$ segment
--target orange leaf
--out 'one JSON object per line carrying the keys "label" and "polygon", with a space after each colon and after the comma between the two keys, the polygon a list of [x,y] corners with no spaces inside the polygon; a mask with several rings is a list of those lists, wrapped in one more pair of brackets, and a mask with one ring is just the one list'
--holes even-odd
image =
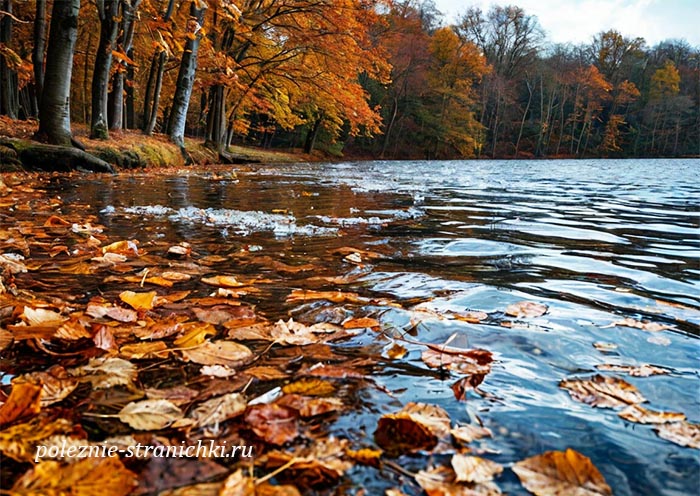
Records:
{"label": "orange leaf", "polygon": [[131,306],[135,311],[146,311],[151,310],[154,306],[155,299],[157,295],[155,291],[143,293],[136,293],[132,291],[123,291],[119,296],[121,300]]}
{"label": "orange leaf", "polygon": [[10,396],[0,408],[0,427],[19,419],[33,416],[39,413],[41,406],[41,402],[42,386],[34,384],[30,382],[20,382],[22,383],[13,384]]}

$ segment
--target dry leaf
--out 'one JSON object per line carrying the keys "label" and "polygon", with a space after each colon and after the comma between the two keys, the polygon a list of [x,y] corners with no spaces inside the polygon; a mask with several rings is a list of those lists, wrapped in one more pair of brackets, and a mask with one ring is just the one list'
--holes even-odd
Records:
{"label": "dry leaf", "polygon": [[271,444],[277,445],[281,445],[293,440],[298,436],[298,427],[297,416],[293,410],[273,403],[274,404],[259,404],[250,407],[245,415],[245,420],[251,430],[262,439]]}
{"label": "dry leaf", "polygon": [[132,291],[125,291],[120,293],[119,297],[122,301],[130,306],[137,311],[148,311],[153,309],[155,299],[158,294],[154,291],[143,293],[136,293]]}
{"label": "dry leaf", "polygon": [[106,458],[85,458],[68,465],[63,465],[54,461],[44,461],[37,464],[16,481],[9,494],[20,496],[39,495],[64,496],[91,496],[97,494],[104,496],[124,496],[130,493],[136,484],[135,474],[126,469],[118,457],[108,457]]}
{"label": "dry leaf", "polygon": [[58,327],[68,319],[56,312],[42,308],[33,308],[25,306],[22,315],[24,321],[30,326]]}
{"label": "dry leaf", "polygon": [[130,240],[128,241],[121,241],[115,242],[103,247],[102,250],[103,255],[109,253],[113,253],[127,256],[132,255],[139,256],[138,241],[136,240]]}
{"label": "dry leaf", "polygon": [[256,378],[263,381],[286,379],[289,375],[282,371],[277,368],[269,366],[257,366],[245,369],[245,374]]}
{"label": "dry leaf", "polygon": [[546,305],[529,301],[521,301],[507,306],[505,313],[510,316],[518,318],[530,318],[542,316],[547,312],[548,308]]}
{"label": "dry leaf", "polygon": [[233,276],[227,276],[219,276],[207,277],[200,279],[203,283],[219,287],[228,288],[235,288],[242,287],[248,285],[248,284],[240,282]]}
{"label": "dry leaf", "polygon": [[634,386],[621,379],[599,375],[596,375],[589,379],[583,379],[563,380],[558,384],[562,388],[567,389],[572,398],[595,407],[608,408],[613,408],[646,402],[646,400]]}
{"label": "dry leaf", "polygon": [[303,290],[293,290],[288,296],[286,300],[288,302],[299,302],[317,300],[326,300],[336,303],[368,304],[372,302],[369,298],[361,297],[357,293],[353,293],[338,291],[325,291]]}
{"label": "dry leaf", "polygon": [[8,331],[4,329],[0,329],[0,351],[2,351],[9,347],[12,343],[14,339],[13,334]]}
{"label": "dry leaf", "polygon": [[4,456],[8,456],[19,462],[30,462],[35,460],[37,445],[51,436],[70,433],[73,428],[71,422],[65,419],[59,419],[49,422],[48,418],[44,417],[36,417],[26,423],[17,424],[0,431],[0,449]]}
{"label": "dry leaf", "polygon": [[38,414],[41,408],[41,402],[42,386],[28,382],[21,382],[13,384],[10,394],[6,401],[0,407],[0,426],[6,425],[23,418],[31,417]]}
{"label": "dry leaf", "polygon": [[461,350],[454,348],[440,347],[441,351],[431,348],[424,350],[421,356],[422,361],[431,368],[442,368],[469,375],[485,375],[489,373],[491,369],[490,364],[492,360],[492,354],[485,350],[480,349],[468,350]]}
{"label": "dry leaf", "polygon": [[223,378],[230,377],[236,375],[236,371],[224,365],[204,365],[200,370],[200,374],[206,376]]}
{"label": "dry leaf", "polygon": [[303,487],[326,487],[334,485],[346,471],[352,467],[352,463],[342,459],[347,447],[347,439],[337,439],[331,436],[313,443],[308,447],[303,447],[294,452],[288,452],[272,451],[266,455],[266,465],[269,469],[288,465],[290,466],[276,477],[282,480],[290,480]]}
{"label": "dry leaf", "polygon": [[649,332],[657,332],[662,331],[668,329],[673,329],[673,326],[646,321],[639,321],[632,318],[626,318],[620,321],[616,321],[602,328],[617,327],[615,326],[634,328],[640,329]]}
{"label": "dry leaf", "polygon": [[69,370],[70,374],[81,378],[81,381],[90,381],[95,389],[100,389],[110,388],[116,386],[126,386],[134,389],[134,382],[138,375],[138,371],[135,365],[128,361],[120,358],[110,357],[92,358],[87,365],[79,367]]}
{"label": "dry leaf", "polygon": [[194,419],[196,427],[201,427],[219,423],[235,417],[241,415],[246,409],[247,404],[244,396],[238,393],[231,393],[211,399],[200,404],[189,413],[188,418]]}
{"label": "dry leaf", "polygon": [[592,344],[596,349],[597,350],[603,352],[610,352],[615,350],[619,347],[617,345],[613,343],[600,342],[596,342]]}
{"label": "dry leaf", "polygon": [[558,451],[550,451],[515,463],[512,469],[518,476],[524,487],[531,492],[543,496],[575,495],[580,496],[612,496],[612,491],[601,474],[588,457],[581,454],[572,449],[567,449],[566,452]]}
{"label": "dry leaf", "polygon": [[224,365],[235,369],[250,362],[254,359],[254,355],[250,349],[243,345],[232,341],[217,341],[215,342],[206,342],[199,346],[180,351],[184,360],[193,362],[202,365]]}
{"label": "dry leaf", "polygon": [[415,450],[428,449],[435,447],[440,439],[447,437],[450,431],[450,418],[446,411],[437,406],[420,403],[410,403],[398,412],[384,415],[379,419],[377,428],[374,434],[375,440],[379,446],[392,455]]}
{"label": "dry leaf", "polygon": [[374,330],[379,329],[381,325],[379,321],[373,318],[365,317],[360,318],[354,318],[346,321],[342,323],[343,328],[348,329],[358,329],[369,328]]}
{"label": "dry leaf", "polygon": [[454,454],[451,460],[451,464],[456,475],[456,482],[463,482],[478,483],[487,482],[493,480],[494,476],[499,475],[504,470],[501,465],[490,460],[478,457],[461,454]]}
{"label": "dry leaf", "polygon": [[192,402],[200,394],[196,390],[183,386],[174,386],[174,387],[163,389],[157,389],[149,388],[145,390],[147,398],[152,399],[164,399],[169,401],[178,406]]}
{"label": "dry leaf", "polygon": [[669,423],[654,428],[659,437],[670,441],[681,446],[685,446],[693,448],[700,449],[700,424],[695,424],[684,421],[681,422]]}
{"label": "dry leaf", "polygon": [[161,399],[149,399],[127,404],[118,414],[119,419],[133,428],[139,430],[159,430],[167,427],[177,420],[181,419],[183,415],[182,411],[170,401]]}
{"label": "dry leaf", "polygon": [[638,405],[631,405],[618,413],[620,417],[631,422],[645,424],[662,424],[666,423],[684,421],[686,418],[685,414],[673,412],[658,412],[646,409]]}
{"label": "dry leaf", "polygon": [[120,307],[109,307],[104,314],[106,316],[117,321],[125,323],[136,322],[138,319],[138,315],[136,311],[131,309]]}
{"label": "dry leaf", "polygon": [[654,375],[659,375],[668,374],[670,370],[646,364],[639,366],[620,365],[608,364],[601,364],[596,366],[597,370],[620,372],[626,373],[634,377],[648,377]]}
{"label": "dry leaf", "polygon": [[474,483],[467,484],[456,482],[454,471],[446,467],[438,467],[427,470],[423,470],[419,471],[415,478],[417,483],[420,485],[428,496],[497,496],[502,494],[498,486],[492,482]]}
{"label": "dry leaf", "polygon": [[68,374],[66,370],[59,365],[57,365],[44,372],[35,372],[23,375],[13,379],[12,384],[28,382],[34,384],[41,384],[42,388],[40,401],[42,408],[61,401],[70,395],[76,388],[78,384],[78,380]]}
{"label": "dry leaf", "polygon": [[298,412],[300,418],[309,418],[331,412],[341,411],[344,406],[342,400],[335,398],[317,398],[304,396],[296,394],[286,394],[276,401],[277,404],[290,408]]}
{"label": "dry leaf", "polygon": [[347,450],[345,454],[356,462],[362,465],[371,466],[376,468],[380,468],[381,462],[381,456],[384,452],[381,450],[377,450],[366,448],[355,451],[351,450]]}
{"label": "dry leaf", "polygon": [[167,345],[162,341],[150,341],[148,342],[141,342],[122,346],[119,350],[120,356],[127,359],[143,359],[168,358],[169,352]]}
{"label": "dry leaf", "polygon": [[213,325],[208,323],[201,323],[193,322],[191,323],[185,323],[180,325],[180,329],[182,329],[182,334],[174,341],[174,345],[180,348],[191,348],[203,344],[208,336],[215,336],[217,332]]}

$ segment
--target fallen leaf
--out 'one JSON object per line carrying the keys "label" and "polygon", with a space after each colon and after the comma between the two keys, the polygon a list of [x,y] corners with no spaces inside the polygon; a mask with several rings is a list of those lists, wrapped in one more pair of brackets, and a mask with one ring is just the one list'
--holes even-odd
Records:
{"label": "fallen leaf", "polygon": [[[228,305],[217,305],[207,308],[192,308],[198,320],[215,325],[220,325],[229,322],[249,321],[254,322],[257,318],[252,308],[248,306],[238,305],[234,306]],[[233,324],[229,324],[228,328],[233,327]]]}
{"label": "fallen leaf", "polygon": [[466,350],[461,350],[456,348],[440,347],[440,351],[432,348],[426,349],[421,356],[422,361],[431,368],[442,368],[469,375],[475,374],[480,375],[485,375],[489,373],[491,369],[490,364],[492,360],[492,354],[485,350],[480,349]]}
{"label": "fallen leaf", "polygon": [[250,477],[244,476],[242,468],[238,470],[228,476],[224,481],[222,486],[216,496],[256,496],[255,480]]}
{"label": "fallen leaf", "polygon": [[161,399],[149,399],[127,404],[118,414],[119,419],[133,428],[137,430],[159,430],[167,427],[184,416],[182,411],[170,401]]}
{"label": "fallen leaf", "polygon": [[63,465],[55,461],[45,461],[37,464],[17,480],[9,492],[13,495],[46,495],[87,496],[97,494],[104,496],[124,496],[130,493],[136,485],[136,479],[134,474],[126,469],[118,457],[108,457],[106,458],[85,458],[68,465]]}
{"label": "fallen leaf", "polygon": [[486,376],[483,374],[473,374],[461,378],[451,385],[451,388],[455,396],[458,401],[466,401],[467,397],[467,392],[471,390],[479,392],[478,387],[483,381]]}
{"label": "fallen leaf", "polygon": [[700,449],[700,424],[690,423],[686,421],[678,422],[665,424],[654,428],[658,435],[658,436],[681,446],[685,446],[697,449]]}
{"label": "fallen leaf", "polygon": [[276,401],[277,404],[296,410],[301,418],[308,418],[342,410],[344,406],[342,400],[335,398],[323,398],[303,396],[298,394],[286,394]]}
{"label": "fallen leaf", "polygon": [[478,457],[461,454],[454,454],[451,460],[451,464],[456,476],[456,482],[462,482],[479,483],[492,481],[495,476],[500,474],[504,470],[501,465],[490,460]]}
{"label": "fallen leaf", "polygon": [[248,285],[248,284],[240,282],[233,276],[219,275],[220,276],[206,277],[201,279],[201,283],[202,282],[209,285],[226,288],[235,288],[242,287]]}
{"label": "fallen leaf", "polygon": [[592,344],[596,349],[597,350],[603,352],[610,352],[615,350],[619,347],[617,345],[613,343],[600,342],[596,342]]}
{"label": "fallen leaf", "polygon": [[542,316],[547,312],[548,308],[546,305],[529,301],[521,301],[507,306],[505,313],[510,316],[518,318],[532,318]]}
{"label": "fallen leaf", "polygon": [[26,423],[17,424],[0,431],[0,449],[4,456],[8,456],[19,462],[30,462],[35,460],[37,445],[51,436],[61,434],[67,434],[71,432],[73,428],[72,423],[65,419],[58,419],[50,421],[45,417],[36,417]]}
{"label": "fallen leaf", "polygon": [[311,378],[302,378],[292,383],[285,385],[282,389],[285,394],[299,394],[309,396],[327,396],[333,394],[336,390],[335,384],[321,379]]}
{"label": "fallen leaf", "polygon": [[13,335],[12,333],[4,329],[0,329],[0,351],[4,350],[10,346],[14,340]]}
{"label": "fallen leaf", "polygon": [[466,484],[457,482],[454,471],[443,466],[417,472],[416,477],[416,481],[428,496],[497,496],[502,494],[497,485],[489,481],[481,483],[474,483]]}
{"label": "fallen leaf", "polygon": [[373,318],[365,317],[360,318],[354,318],[344,322],[342,325],[344,329],[364,329],[362,328],[379,329],[380,327],[380,322]]}
{"label": "fallen leaf", "polygon": [[484,427],[467,424],[469,425],[459,426],[450,430],[450,432],[455,439],[459,442],[466,444],[470,443],[475,440],[486,437],[492,437],[492,433],[490,429]]}
{"label": "fallen leaf", "polygon": [[208,341],[203,344],[196,347],[179,351],[186,361],[190,361],[202,365],[224,365],[235,369],[252,361],[254,358],[252,351],[247,347],[241,344],[231,341],[220,341],[213,342]]}
{"label": "fallen leaf", "polygon": [[450,418],[446,411],[437,406],[413,402],[408,404],[401,410],[395,413],[383,415],[379,420],[374,436],[376,443],[391,455],[424,449],[431,449],[436,446],[439,440],[446,437],[450,431]]}
{"label": "fallen leaf", "polygon": [[281,445],[293,440],[298,436],[298,425],[296,413],[290,409],[273,403],[271,404],[259,404],[250,407],[246,413],[244,418],[249,427],[256,435],[270,444]]}
{"label": "fallen leaf", "polygon": [[657,332],[669,329],[673,329],[673,326],[668,325],[664,324],[660,324],[648,321],[642,321],[636,320],[632,318],[625,318],[625,319],[614,322],[606,326],[601,327],[603,328],[618,327],[624,327],[635,328],[643,330],[649,332]]}
{"label": "fallen leaf", "polygon": [[336,303],[344,303],[367,304],[371,302],[370,298],[362,297],[356,293],[352,293],[339,291],[326,291],[300,290],[294,289],[287,297],[286,302],[299,302],[317,300],[327,300]]}
{"label": "fallen leaf", "polygon": [[136,311],[131,309],[119,307],[112,307],[108,308],[104,315],[108,317],[117,321],[125,323],[136,322],[138,319],[138,315]]}
{"label": "fallen leaf", "polygon": [[303,487],[327,487],[336,484],[343,474],[353,466],[351,462],[342,459],[347,446],[347,440],[330,437],[322,439],[308,447],[303,447],[293,452],[271,451],[266,456],[266,467],[273,468],[289,466],[276,477],[282,480],[290,480]]}
{"label": "fallen leaf", "polygon": [[184,386],[175,386],[170,388],[162,389],[149,388],[145,390],[147,398],[152,399],[163,399],[168,400],[177,406],[191,403],[199,395],[198,391]]}
{"label": "fallen leaf", "polygon": [[478,323],[488,318],[488,314],[486,312],[478,311],[467,311],[465,312],[457,312],[450,314],[457,320],[458,320],[470,323]]}
{"label": "fallen leaf", "polygon": [[385,351],[387,357],[393,360],[399,360],[405,356],[409,351],[403,346],[395,342],[392,346]]}
{"label": "fallen leaf", "polygon": [[196,427],[201,427],[220,423],[240,415],[246,410],[247,403],[243,395],[238,393],[231,393],[208,400],[200,404],[189,413],[188,418],[194,419]]}
{"label": "fallen leaf", "polygon": [[224,365],[204,365],[200,370],[200,374],[206,376],[223,378],[230,377],[236,375],[236,371]]}
{"label": "fallen leaf", "polygon": [[103,255],[109,253],[114,253],[127,256],[132,255],[139,256],[138,241],[136,240],[131,240],[127,241],[125,240],[112,243],[103,247],[102,250]]}
{"label": "fallen leaf", "polygon": [[56,365],[44,372],[35,372],[16,377],[12,382],[13,384],[24,383],[41,384],[42,386],[40,403],[42,407],[48,406],[61,401],[70,395],[76,388],[78,384],[78,380],[68,374],[68,373],[61,365]]}
{"label": "fallen leaf", "polygon": [[217,332],[213,325],[209,323],[201,323],[193,322],[191,323],[185,323],[180,325],[180,329],[182,330],[181,336],[174,341],[174,345],[179,348],[192,348],[203,344],[208,336],[215,336]]}
{"label": "fallen leaf", "polygon": [[29,382],[20,382],[13,385],[9,396],[5,402],[0,406],[0,426],[6,425],[18,420],[36,415],[40,412],[41,406],[41,402],[42,386]]}
{"label": "fallen leaf", "polygon": [[137,311],[148,311],[153,309],[155,300],[157,293],[154,291],[143,293],[136,293],[132,291],[125,291],[120,293],[119,297],[122,301],[130,306]]}
{"label": "fallen leaf", "polygon": [[55,215],[52,215],[47,219],[43,225],[45,227],[66,227],[71,225],[71,223]]}
{"label": "fallen leaf", "polygon": [[351,450],[347,450],[345,454],[354,461],[362,465],[371,466],[375,468],[380,468],[381,462],[381,456],[384,452],[381,450],[377,450],[366,448],[355,451]]}
{"label": "fallen leaf", "polygon": [[601,474],[588,457],[581,454],[572,449],[568,449],[564,452],[560,451],[551,451],[519,461],[513,465],[512,470],[516,473],[524,487],[531,492],[543,496],[567,495],[588,496],[612,496],[612,491]]}
{"label": "fallen leaf", "polygon": [[24,321],[30,326],[34,326],[57,327],[67,320],[67,317],[65,317],[56,312],[42,308],[33,308],[25,306],[22,315]]}
{"label": "fallen leaf", "polygon": [[104,389],[116,386],[124,386],[134,388],[134,381],[137,379],[138,371],[135,365],[128,361],[120,358],[112,357],[92,358],[87,365],[68,370],[70,374],[81,378],[80,381],[89,381],[95,389]]}
{"label": "fallen leaf", "polygon": [[119,350],[119,356],[130,360],[135,359],[144,359],[167,358],[170,353],[166,344],[162,341],[151,341],[147,342],[141,342],[122,346]]}
{"label": "fallen leaf", "polygon": [[654,375],[659,375],[668,374],[670,370],[646,364],[639,366],[604,364],[600,364],[595,367],[599,370],[605,371],[622,372],[634,377],[648,377]]}
{"label": "fallen leaf", "polygon": [[684,421],[686,418],[685,414],[673,412],[658,412],[646,409],[638,405],[630,405],[617,414],[622,418],[631,422],[645,424],[662,424],[666,423]]}
{"label": "fallen leaf", "polygon": [[249,375],[263,381],[286,379],[289,375],[282,371],[277,368],[270,366],[257,366],[245,369],[245,374]]}
{"label": "fallen leaf", "polygon": [[645,402],[646,400],[634,386],[621,379],[599,375],[596,375],[589,379],[583,379],[563,380],[559,383],[559,387],[567,389],[572,398],[595,407],[606,408],[615,408]]}

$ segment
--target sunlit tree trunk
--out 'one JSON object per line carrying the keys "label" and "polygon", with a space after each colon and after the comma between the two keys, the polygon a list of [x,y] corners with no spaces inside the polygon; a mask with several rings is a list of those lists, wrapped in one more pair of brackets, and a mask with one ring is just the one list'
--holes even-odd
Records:
{"label": "sunlit tree trunk", "polygon": [[91,91],[92,95],[91,114],[91,138],[108,139],[108,90],[109,76],[112,63],[112,52],[115,47],[118,25],[117,19],[120,0],[97,0],[96,4],[100,21],[100,38],[96,55]]}
{"label": "sunlit tree trunk", "polygon": [[52,144],[70,146],[72,137],[70,123],[70,89],[74,49],[77,36],[78,18],[80,6],[80,0],[54,1],[44,77],[44,82],[39,113],[39,127],[38,134]]}

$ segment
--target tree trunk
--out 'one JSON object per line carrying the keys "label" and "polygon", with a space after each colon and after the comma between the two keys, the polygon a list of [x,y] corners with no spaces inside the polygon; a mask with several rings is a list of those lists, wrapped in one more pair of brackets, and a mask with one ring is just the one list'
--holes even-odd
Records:
{"label": "tree trunk", "polygon": [[[17,119],[19,108],[19,92],[16,72],[8,66],[5,56],[0,55],[0,113],[4,114],[13,119]],[[8,13],[0,18],[0,43],[6,46],[10,43],[12,36],[12,0],[0,0],[0,10]]]}
{"label": "tree trunk", "polygon": [[108,87],[109,77],[112,61],[112,52],[115,46],[118,25],[117,18],[119,11],[120,0],[96,0],[100,23],[100,38],[96,55],[92,84],[91,125],[91,138],[109,139],[107,124],[108,114]]}
{"label": "tree trunk", "polygon": [[311,154],[315,146],[316,141],[319,133],[323,117],[318,117],[314,122],[307,135],[304,146],[304,153]]}
{"label": "tree trunk", "polygon": [[[165,67],[166,55],[165,51],[161,51],[157,58],[156,78],[155,85],[153,89],[152,104],[148,112],[149,119],[145,123],[144,131],[146,135],[151,135],[155,127],[157,121],[159,102],[162,84],[162,80]],[[145,102],[146,105],[149,102]]]}
{"label": "tree trunk", "polygon": [[[112,99],[110,111],[109,126],[110,130],[118,130],[124,127],[133,127],[133,65],[121,59],[112,81]],[[117,0],[121,2],[122,18],[120,34],[117,40],[117,45],[122,53],[132,60],[133,52],[132,48],[134,32],[135,14],[142,0]],[[127,98],[126,124],[124,117],[125,102],[124,98],[125,94]],[[129,105],[131,105],[131,120],[129,116]],[[132,101],[129,103],[129,96]]]}
{"label": "tree trunk", "polygon": [[46,47],[46,0],[36,0],[36,11],[34,23],[34,44],[32,54],[36,107],[38,110],[44,84],[44,55]]}
{"label": "tree trunk", "polygon": [[225,148],[226,140],[226,110],[224,88],[222,85],[215,85],[210,88],[209,103],[209,111],[207,115],[207,125],[205,141],[209,144],[214,145],[217,151],[221,151]]}
{"label": "tree trunk", "polygon": [[50,32],[44,79],[44,88],[42,93],[39,116],[40,121],[38,134],[46,139],[51,144],[70,146],[72,140],[70,124],[70,88],[74,48],[77,36],[78,18],[80,6],[80,0],[55,1],[53,6]]}
{"label": "tree trunk", "polygon": [[188,22],[188,35],[181,61],[173,103],[170,111],[167,131],[172,142],[184,150],[184,136],[187,113],[190,98],[194,82],[197,65],[197,58],[201,37],[201,27],[207,6],[203,0],[192,0],[190,8],[190,18]]}
{"label": "tree trunk", "polygon": [[[128,65],[126,75],[126,82],[125,95],[126,99],[124,108],[126,113],[125,126],[128,129],[135,129],[135,106],[134,81],[135,73],[133,65]],[[127,54],[129,58],[133,60],[133,48],[130,48]]]}
{"label": "tree trunk", "polygon": [[532,100],[533,92],[531,87],[529,81],[525,81],[529,94],[528,101],[521,120],[519,131],[515,146],[514,158],[518,158],[519,149],[527,114],[528,114]]}

